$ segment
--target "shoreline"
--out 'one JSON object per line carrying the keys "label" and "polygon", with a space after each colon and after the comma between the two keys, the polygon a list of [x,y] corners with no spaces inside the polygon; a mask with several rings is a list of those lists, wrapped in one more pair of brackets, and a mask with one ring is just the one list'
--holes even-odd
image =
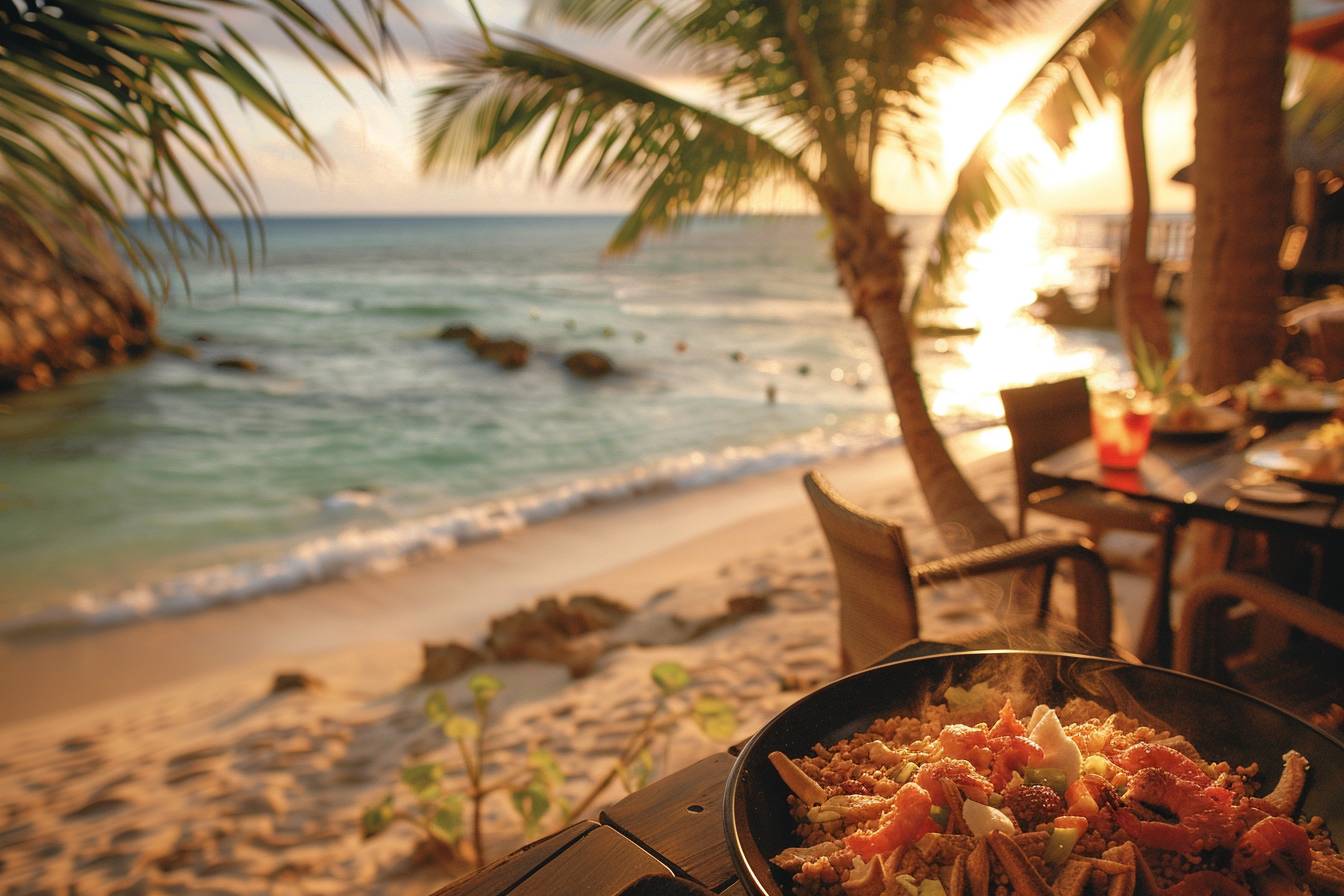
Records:
{"label": "shoreline", "polygon": [[[93,594],[86,588],[48,606],[0,619],[0,640],[71,634],[205,611],[216,607],[273,597],[336,581],[390,573],[577,513],[729,483],[785,469],[901,446],[904,438],[880,428],[841,429],[822,437],[811,431],[757,445],[734,445],[708,452],[694,451],[661,457],[614,472],[581,476],[565,484],[471,500],[448,509],[435,510],[371,525],[350,524],[338,529],[299,537],[255,558],[196,566]],[[950,421],[948,437],[997,425],[997,421],[969,418]],[[323,502],[348,499],[349,489],[328,495]]]}
{"label": "shoreline", "polygon": [[[547,750],[562,773],[552,805],[585,803],[594,814],[639,785],[618,775],[630,739],[656,712],[672,711],[660,740],[646,750],[651,778],[667,775],[742,738],[839,671],[835,583],[829,554],[794,467],[690,492],[661,495],[579,513],[377,578],[331,583],[270,599],[65,638],[36,638],[0,645],[0,677],[19,684],[0,695],[0,849],[0,891],[62,892],[72,880],[92,893],[376,893],[411,896],[432,892],[472,866],[462,853],[427,859],[420,830],[404,822],[371,839],[361,837],[361,812],[391,796],[402,813],[415,812],[415,798],[398,782],[408,764],[441,763],[443,793],[461,793],[467,785],[461,759],[441,727],[426,718],[427,700],[438,693],[454,713],[473,713],[468,676],[479,670],[496,678],[502,688],[488,715],[491,774],[524,768],[534,750]],[[421,683],[421,639],[479,643],[490,619],[548,594],[598,594],[624,605],[612,623],[560,640],[566,649],[590,649],[591,662],[571,672],[561,652],[536,660],[490,661],[436,685]],[[902,523],[914,563],[947,555],[936,526],[931,525],[904,449],[888,449],[816,464],[857,504]],[[996,626],[998,601],[978,588],[952,583],[918,590],[920,631],[928,640],[954,640]],[[1006,429],[998,426],[948,440],[979,494],[1003,517],[1012,514],[1014,486]],[[485,797],[481,818],[487,862],[534,838],[503,791]],[[734,730],[712,735],[690,720],[692,702],[703,694],[731,706]],[[686,669],[691,688],[665,707],[650,672],[667,661]],[[314,683],[278,694],[270,688],[277,672],[300,672]],[[1120,605],[1116,641],[1132,641],[1138,616]],[[512,625],[514,636],[549,638],[528,625]],[[564,827],[563,811],[555,810],[541,829]],[[1058,607],[1068,617],[1071,589],[1063,588]]]}
{"label": "shoreline", "polygon": [[[149,690],[165,681],[180,681],[247,665],[286,663],[367,644],[417,644],[422,640],[480,640],[490,619],[547,593],[597,589],[635,606],[664,584],[669,565],[724,563],[742,554],[743,544],[725,534],[749,526],[754,544],[767,532],[778,534],[813,522],[797,476],[810,465],[822,469],[847,491],[865,492],[909,477],[909,465],[901,443],[861,453],[795,465],[686,491],[647,494],[625,501],[590,507],[491,540],[478,542],[383,575],[366,574],[177,616],[156,617],[104,628],[23,633],[0,638],[0,679],[28,683],[0,694],[0,727]],[[961,433],[948,439],[960,461],[968,464],[1005,447],[1006,431],[1000,426]]]}

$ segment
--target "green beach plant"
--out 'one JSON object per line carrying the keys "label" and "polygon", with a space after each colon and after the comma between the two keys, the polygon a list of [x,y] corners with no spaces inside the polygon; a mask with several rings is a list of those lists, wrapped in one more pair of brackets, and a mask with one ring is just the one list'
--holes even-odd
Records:
{"label": "green beach plant", "polygon": [[[411,798],[399,802],[395,793],[388,793],[362,811],[359,822],[364,839],[377,836],[399,822],[418,828],[428,852],[447,864],[465,861],[479,868],[484,866],[487,847],[482,819],[485,800],[493,794],[506,793],[528,839],[541,835],[549,817],[557,828],[580,818],[617,779],[628,793],[649,783],[659,765],[652,755],[661,738],[665,754],[678,723],[689,718],[710,740],[729,741],[737,730],[736,711],[728,702],[705,692],[689,697],[675,710],[671,699],[690,690],[694,683],[691,673],[680,663],[666,661],[655,664],[649,672],[656,691],[652,704],[618,750],[609,768],[597,777],[578,802],[568,803],[561,791],[568,778],[551,752],[543,746],[529,747],[524,756],[501,759],[488,739],[492,704],[504,686],[497,678],[484,674],[471,675],[466,684],[472,695],[471,715],[454,712],[444,691],[431,692],[424,705],[425,718],[448,738],[455,763],[445,758],[418,761],[402,767],[398,782]],[[505,764],[504,770],[488,780],[484,770],[492,763]]]}
{"label": "green beach plant", "polygon": [[919,380],[905,306],[907,236],[875,194],[885,153],[896,152],[920,165],[932,164],[931,92],[937,71],[964,65],[979,47],[1019,26],[1027,15],[1050,4],[1033,0],[882,0],[750,2],[723,0],[533,0],[531,21],[626,39],[642,56],[679,66],[712,95],[702,103],[529,35],[492,27],[489,43],[464,33],[446,56],[446,73],[428,93],[419,118],[423,166],[428,173],[474,169],[519,154],[533,158],[541,174],[593,188],[622,189],[639,197],[608,243],[610,253],[630,251],[647,235],[679,227],[696,214],[747,211],[772,194],[816,204],[827,220],[832,253],[853,314],[866,323],[876,343],[914,469],[935,521],[963,547],[1004,541],[1008,533],[965,481],[933,423]]}
{"label": "green beach plant", "polygon": [[106,230],[137,272],[160,294],[168,292],[174,269],[186,284],[183,256],[193,253],[222,258],[237,269],[237,252],[208,205],[202,186],[209,184],[225,196],[242,218],[248,264],[261,246],[261,199],[248,162],[221,115],[221,104],[228,99],[261,119],[317,166],[325,161],[322,149],[245,30],[257,26],[270,31],[311,64],[336,92],[348,98],[349,75],[332,67],[336,63],[381,86],[383,59],[396,48],[389,29],[392,15],[414,21],[402,0],[328,0],[332,23],[298,0],[0,0],[0,200],[52,253],[98,254],[91,232]]}

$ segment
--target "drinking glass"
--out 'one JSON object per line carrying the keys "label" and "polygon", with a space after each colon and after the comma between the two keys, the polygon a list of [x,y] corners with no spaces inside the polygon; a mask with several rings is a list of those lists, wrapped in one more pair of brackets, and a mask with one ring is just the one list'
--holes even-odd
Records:
{"label": "drinking glass", "polygon": [[1153,401],[1146,392],[1119,392],[1093,393],[1090,400],[1092,433],[1101,466],[1112,469],[1135,470],[1147,449],[1151,434],[1153,411]]}

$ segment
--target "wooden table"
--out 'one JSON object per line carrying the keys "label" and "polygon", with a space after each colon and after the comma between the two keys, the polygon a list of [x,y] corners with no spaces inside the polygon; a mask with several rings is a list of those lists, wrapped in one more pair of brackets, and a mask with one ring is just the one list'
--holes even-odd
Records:
{"label": "wooden table", "polygon": [[[1110,470],[1100,466],[1094,442],[1088,438],[1033,464],[1033,471],[1061,485],[1087,485],[1164,504],[1173,511],[1178,526],[1197,519],[1328,545],[1335,551],[1344,546],[1344,495],[1319,495],[1307,504],[1279,505],[1243,499],[1229,483],[1242,477],[1248,467],[1242,455],[1250,443],[1260,446],[1300,437],[1318,425],[1314,422],[1291,423],[1271,435],[1266,435],[1274,421],[1265,421],[1213,441],[1155,436],[1137,471]],[[1164,665],[1171,660],[1170,594],[1162,593],[1153,603],[1145,623],[1144,643],[1155,645],[1151,659]]]}
{"label": "wooden table", "polygon": [[[1137,471],[1110,470],[1100,467],[1092,439],[1086,439],[1033,464],[1034,472],[1063,484],[1086,484],[1169,505],[1181,521],[1204,519],[1234,526],[1289,533],[1319,541],[1344,541],[1344,495],[1322,495],[1312,502],[1298,505],[1277,505],[1242,499],[1228,483],[1241,477],[1248,467],[1243,458],[1248,433],[1241,431],[1212,442],[1155,436]],[[1311,423],[1297,423],[1254,443],[1259,446],[1299,437],[1316,425]]]}
{"label": "wooden table", "polygon": [[[525,846],[476,873],[460,879],[435,892],[434,896],[623,896],[637,880],[648,875],[689,880],[722,896],[746,896],[730,860],[724,832],[724,799],[726,779],[742,743],[704,759],[636,791],[603,811],[597,821],[583,821]],[[916,640],[901,647],[878,663],[949,652],[970,647]],[[637,890],[627,896],[645,896]]]}

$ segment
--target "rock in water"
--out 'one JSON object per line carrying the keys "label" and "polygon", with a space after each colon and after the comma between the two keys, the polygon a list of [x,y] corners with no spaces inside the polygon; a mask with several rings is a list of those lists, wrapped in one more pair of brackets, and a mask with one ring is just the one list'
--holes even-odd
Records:
{"label": "rock in water", "polygon": [[450,680],[484,662],[486,658],[481,652],[457,642],[434,643],[422,642],[423,664],[419,681],[423,683],[436,683]]}
{"label": "rock in water", "polygon": [[464,324],[450,324],[443,327],[438,333],[436,338],[440,340],[464,340],[470,342],[482,339],[481,334],[474,327]]}
{"label": "rock in water", "polygon": [[530,346],[526,343],[516,339],[508,339],[496,340],[484,339],[477,342],[471,346],[480,358],[494,362],[504,369],[509,370],[522,368],[528,362],[530,354]]}
{"label": "rock in water", "polygon": [[576,376],[586,379],[600,378],[614,371],[614,365],[610,358],[600,352],[589,350],[582,350],[570,354],[564,358],[563,363],[566,369]]}
{"label": "rock in water", "polygon": [[262,365],[250,359],[243,357],[227,357],[215,361],[213,365],[217,369],[233,370],[250,373],[257,373],[263,370]]}

